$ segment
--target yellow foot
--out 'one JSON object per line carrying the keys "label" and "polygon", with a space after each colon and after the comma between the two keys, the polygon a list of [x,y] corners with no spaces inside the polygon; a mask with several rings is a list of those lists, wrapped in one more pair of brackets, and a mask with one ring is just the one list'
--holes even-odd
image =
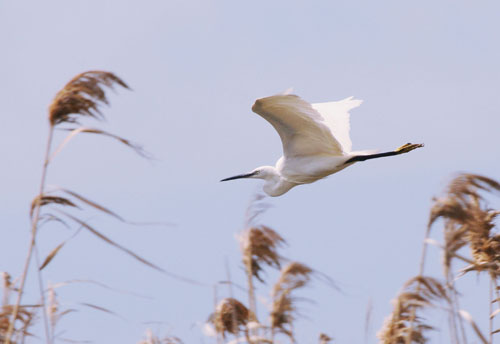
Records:
{"label": "yellow foot", "polygon": [[414,144],[408,143],[396,149],[395,152],[402,154],[405,153],[409,152],[417,148],[424,147],[424,144]]}

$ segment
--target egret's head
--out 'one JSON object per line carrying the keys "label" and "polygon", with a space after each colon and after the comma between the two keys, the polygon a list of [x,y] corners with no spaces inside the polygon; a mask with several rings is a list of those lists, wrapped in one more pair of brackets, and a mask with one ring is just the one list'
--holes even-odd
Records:
{"label": "egret's head", "polygon": [[251,178],[262,179],[266,180],[271,178],[277,175],[277,173],[274,167],[270,166],[261,166],[263,167],[259,167],[248,173],[246,173],[223,179],[220,181],[226,181],[238,179],[243,178]]}

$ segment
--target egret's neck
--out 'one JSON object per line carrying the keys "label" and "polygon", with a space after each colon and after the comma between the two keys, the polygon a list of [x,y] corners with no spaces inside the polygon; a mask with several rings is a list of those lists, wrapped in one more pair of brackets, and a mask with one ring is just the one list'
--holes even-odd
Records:
{"label": "egret's neck", "polygon": [[266,182],[270,181],[273,181],[277,182],[281,177],[281,176],[278,172],[275,167],[271,166],[263,166],[259,168],[260,172],[258,177],[265,180]]}
{"label": "egret's neck", "polygon": [[263,189],[266,194],[273,197],[282,195],[286,192],[292,187],[296,185],[285,180],[276,169],[275,167],[271,166],[264,166],[261,168],[261,175],[257,178],[263,179],[265,182],[263,186]]}

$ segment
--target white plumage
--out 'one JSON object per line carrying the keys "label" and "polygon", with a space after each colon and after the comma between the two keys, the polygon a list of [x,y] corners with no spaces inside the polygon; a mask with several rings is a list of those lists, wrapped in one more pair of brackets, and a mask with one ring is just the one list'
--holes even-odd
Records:
{"label": "white plumage", "polygon": [[350,129],[350,110],[358,106],[363,102],[350,97],[339,101],[311,104],[295,95],[277,95],[265,98],[258,99],[253,106],[252,110],[268,121],[276,130],[280,136],[283,147],[283,156],[277,162],[275,166],[262,166],[248,173],[224,179],[222,181],[244,178],[257,178],[265,180],[264,191],[271,196],[280,196],[296,185],[310,183],[339,171],[357,162],[380,157],[400,154],[408,152],[423,145],[406,144],[395,151],[377,154],[371,154],[375,151],[362,151],[352,152],[352,144],[349,133]]}

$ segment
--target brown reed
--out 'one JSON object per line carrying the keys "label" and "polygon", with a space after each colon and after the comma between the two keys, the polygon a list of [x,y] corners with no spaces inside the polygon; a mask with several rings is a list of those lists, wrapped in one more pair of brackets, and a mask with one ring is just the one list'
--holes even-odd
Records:
{"label": "brown reed", "polygon": [[112,73],[104,71],[87,71],[76,76],[67,83],[56,95],[49,107],[49,120],[52,126],[64,123],[78,123],[79,116],[86,116],[98,119],[103,119],[104,117],[99,108],[99,103],[109,104],[104,87],[112,88],[115,84],[128,89],[129,87],[118,77]]}
{"label": "brown reed", "polygon": [[433,329],[433,327],[425,323],[422,317],[415,316],[416,312],[434,305],[436,301],[443,300],[450,304],[451,300],[446,289],[438,280],[430,277],[416,276],[405,283],[403,289],[393,301],[393,312],[385,320],[383,326],[377,334],[381,344],[402,344],[407,343],[409,338],[411,343],[425,344],[428,340],[425,336],[426,331]]}
{"label": "brown reed", "polygon": [[295,305],[296,301],[292,294],[293,291],[304,286],[310,281],[313,270],[304,264],[296,262],[291,262],[282,269],[278,280],[274,285],[272,292],[272,308],[270,316],[271,322],[272,339],[274,340],[275,333],[280,332],[286,334],[292,342],[295,342],[293,330],[293,324],[296,317],[297,310]]}
{"label": "brown reed", "polygon": [[218,303],[213,317],[212,318],[216,331],[222,335],[225,339],[226,333],[230,333],[236,335],[240,332],[242,327],[246,330],[246,325],[250,319],[250,311],[239,301],[233,298],[224,298]]}

